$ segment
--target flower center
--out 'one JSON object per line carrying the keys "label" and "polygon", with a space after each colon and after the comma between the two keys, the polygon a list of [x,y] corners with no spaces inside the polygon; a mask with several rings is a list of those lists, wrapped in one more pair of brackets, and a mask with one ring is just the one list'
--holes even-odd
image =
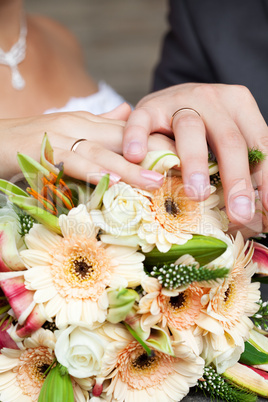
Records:
{"label": "flower center", "polygon": [[167,213],[175,217],[180,213],[180,210],[177,203],[170,197],[167,197],[165,200],[165,204],[164,202],[165,208]]}
{"label": "flower center", "polygon": [[43,379],[45,375],[46,377],[46,374],[45,374],[48,369],[50,366],[49,364],[41,363],[40,366],[36,366],[37,370],[37,372],[39,372],[43,377]]}
{"label": "flower center", "polygon": [[52,250],[53,262],[51,266],[51,274],[54,285],[59,293],[65,300],[78,299],[85,299],[98,300],[107,286],[110,282],[110,268],[111,262],[105,251],[95,239],[89,239],[82,237],[67,237],[62,240],[61,246],[56,249]]}
{"label": "flower center", "polygon": [[199,203],[188,198],[185,193],[183,186],[182,179],[178,177],[167,177],[164,182],[163,186],[158,190],[154,191],[150,207],[152,212],[155,213],[155,218],[166,231],[177,235],[183,231],[189,232],[189,225],[191,225],[190,231],[192,232],[194,227],[200,222],[201,214]]}
{"label": "flower center", "polygon": [[184,306],[187,299],[185,294],[184,292],[180,292],[178,296],[172,297],[170,297],[169,303],[174,310],[178,310]]}
{"label": "flower center", "polygon": [[153,367],[154,366],[158,365],[159,359],[159,357],[155,355],[155,353],[152,354],[152,356],[150,356],[146,353],[142,353],[142,354],[132,361],[131,364],[133,368],[136,372],[139,371],[143,373],[149,370],[150,371]]}
{"label": "flower center", "polygon": [[91,279],[94,275],[94,269],[92,263],[86,258],[82,256],[78,256],[74,259],[72,260],[71,258],[70,265],[70,272],[74,274],[80,281]]}
{"label": "flower center", "polygon": [[159,386],[165,379],[169,375],[173,372],[173,364],[176,358],[157,351],[153,351],[153,355],[149,356],[145,352],[143,348],[136,342],[132,342],[119,354],[118,363],[118,371],[121,378],[122,382],[127,383],[130,388],[137,389],[145,389],[152,386]]}
{"label": "flower center", "polygon": [[19,365],[12,370],[17,373],[17,378],[18,384],[21,389],[23,394],[29,396],[32,401],[37,401],[42,386],[45,379],[44,373],[52,363],[54,359],[54,356],[48,348],[44,347],[37,347],[39,348],[27,349],[20,357]]}
{"label": "flower center", "polygon": [[224,298],[223,300],[226,308],[232,305],[235,297],[235,285],[232,281],[232,283],[230,283],[224,294]]}

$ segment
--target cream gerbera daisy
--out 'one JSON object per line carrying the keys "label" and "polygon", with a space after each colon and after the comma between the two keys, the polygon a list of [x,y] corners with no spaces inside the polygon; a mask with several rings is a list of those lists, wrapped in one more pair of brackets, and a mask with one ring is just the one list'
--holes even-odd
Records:
{"label": "cream gerbera daisy", "polygon": [[[30,338],[26,338],[22,343],[22,349],[18,350],[5,348],[1,349],[0,360],[0,397],[2,402],[34,402],[38,400],[39,394],[45,380],[45,372],[55,360],[54,348],[56,340],[55,335],[51,331],[41,328],[33,333]],[[88,391],[92,389],[93,382],[90,378],[82,380],[71,376],[74,392],[74,398],[75,402],[84,402],[88,401]]]}
{"label": "cream gerbera daisy", "polygon": [[[172,244],[184,244],[195,234],[211,235],[215,234],[215,230],[224,229],[223,220],[221,215],[218,210],[212,210],[218,204],[218,196],[213,194],[205,201],[197,202],[188,198],[185,193],[181,177],[174,176],[165,178],[163,186],[152,194],[151,200],[150,204],[145,206],[143,220],[140,228],[138,232],[139,237],[147,242],[149,246],[144,246],[142,251],[147,252],[155,245],[162,252],[167,252],[170,248]],[[211,186],[211,191],[216,190]]]}
{"label": "cream gerbera daisy", "polygon": [[139,303],[139,308],[138,313],[142,314],[141,323],[144,330],[147,330],[157,323],[162,323],[162,327],[168,326],[176,329],[177,330],[186,330],[195,325],[195,321],[199,316],[202,307],[201,298],[203,296],[203,292],[202,288],[193,284],[189,286],[184,290],[168,290],[162,287],[156,278],[146,277],[142,282],[142,287],[148,293],[142,297]]}
{"label": "cream gerbera daisy", "polygon": [[28,402],[37,401],[42,386],[45,378],[44,373],[56,358],[53,351],[56,339],[51,331],[42,329],[38,329],[30,338],[26,338],[23,343],[24,349],[22,350],[18,350],[3,348],[0,355],[0,397],[2,402],[18,401],[19,402]]}
{"label": "cream gerbera daisy", "polygon": [[104,386],[104,390],[108,398],[112,396],[112,401],[119,402],[176,402],[182,399],[189,391],[189,387],[194,386],[203,373],[204,362],[202,358],[193,353],[191,349],[183,342],[173,340],[171,343],[174,351],[174,357],[154,349],[152,356],[148,356],[140,344],[136,342],[125,328],[119,324],[116,327],[104,326],[104,331],[108,331],[111,341],[106,349],[103,361],[103,369],[102,378],[111,380],[109,384]]}
{"label": "cream gerbera daisy", "polygon": [[234,244],[235,259],[233,267],[229,275],[219,286],[211,288],[209,292],[202,297],[202,312],[197,321],[198,326],[204,330],[204,333],[210,332],[219,336],[227,333],[232,339],[235,345],[239,345],[249,338],[249,331],[253,325],[249,317],[258,311],[259,307],[257,303],[260,298],[259,283],[255,282],[251,283],[251,279],[256,269],[256,265],[251,261],[253,252],[252,245],[247,253],[245,253],[248,247],[248,241],[245,245],[242,235],[238,231]]}
{"label": "cream gerbera daisy", "polygon": [[25,239],[28,249],[21,253],[22,258],[28,269],[25,273],[25,284],[28,289],[35,291],[34,298],[36,303],[44,304],[45,312],[51,318],[56,316],[56,324],[59,329],[71,324],[78,325],[82,323],[92,326],[96,323],[102,323],[106,319],[108,303],[107,288],[134,287],[139,285],[144,274],[142,261],[145,257],[140,253],[136,252],[136,248],[106,245],[96,239],[96,230],[84,205],[80,206],[71,210],[68,215],[62,215],[59,220],[63,237],[50,231],[40,224],[34,225]]}

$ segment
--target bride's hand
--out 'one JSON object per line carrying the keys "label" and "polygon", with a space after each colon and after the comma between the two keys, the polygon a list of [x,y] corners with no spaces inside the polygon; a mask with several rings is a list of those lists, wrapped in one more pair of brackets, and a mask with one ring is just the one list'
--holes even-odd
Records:
{"label": "bride's hand", "polygon": [[[126,125],[124,137],[124,155],[129,161],[139,163],[147,153],[147,139],[150,134],[156,131],[173,137],[173,128],[177,151],[181,161],[183,181],[187,185],[186,190],[189,196],[195,194],[195,198],[200,199],[208,198],[209,193],[208,160],[208,152],[207,141],[216,156],[218,162],[225,195],[225,203],[229,217],[234,222],[240,222],[245,224],[251,220],[254,215],[255,206],[254,202],[255,198],[251,180],[248,159],[248,148],[257,148],[267,155],[268,151],[268,128],[253,97],[247,88],[235,85],[205,84],[188,83],[174,86],[151,94],[141,100],[131,115]],[[268,211],[268,157],[254,172],[255,178],[264,206]],[[176,112],[171,129],[171,123],[172,115]]]}
{"label": "bride's hand", "polygon": [[[64,172],[69,176],[96,184],[105,173],[109,172],[111,181],[115,182],[121,179],[126,182],[145,189],[155,189],[162,185],[163,177],[160,173],[145,170],[141,167],[126,160],[122,155],[122,143],[124,122],[120,120],[114,120],[101,116],[96,116],[86,112],[75,112],[71,113],[60,113],[23,118],[0,120],[1,159],[0,178],[12,179],[20,171],[16,156],[18,151],[39,160],[42,140],[45,132],[48,134],[48,138],[54,150],[55,163],[64,162]],[[175,152],[173,140],[161,135],[155,135],[150,138],[149,145],[149,150],[168,149]],[[80,138],[87,139],[79,143],[75,151],[71,151],[72,145]]]}

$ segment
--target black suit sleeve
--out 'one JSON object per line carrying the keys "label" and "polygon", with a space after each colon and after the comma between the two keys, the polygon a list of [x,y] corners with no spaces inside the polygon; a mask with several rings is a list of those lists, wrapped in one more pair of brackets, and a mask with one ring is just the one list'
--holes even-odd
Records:
{"label": "black suit sleeve", "polygon": [[255,98],[267,122],[268,120],[268,0],[170,0],[169,21],[170,29],[165,38],[163,44],[161,59],[155,71],[153,83],[153,91],[177,84],[188,82],[197,82],[239,84],[247,86]]}

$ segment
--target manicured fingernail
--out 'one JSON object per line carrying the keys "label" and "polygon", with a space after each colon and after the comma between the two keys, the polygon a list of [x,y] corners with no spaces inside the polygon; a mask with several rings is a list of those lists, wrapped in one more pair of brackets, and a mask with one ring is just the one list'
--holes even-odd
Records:
{"label": "manicured fingernail", "polygon": [[253,216],[255,211],[255,207],[250,198],[246,196],[239,196],[231,200],[230,207],[232,213],[237,219],[241,218],[243,219],[250,220]]}
{"label": "manicured fingernail", "polygon": [[209,181],[208,177],[205,174],[201,173],[193,173],[190,177],[188,183],[189,188],[190,186],[190,190],[195,196],[199,195],[203,195],[210,184]]}
{"label": "manicured fingernail", "polygon": [[158,185],[156,186],[159,187],[163,184],[163,182],[164,176],[157,172],[153,171],[145,170],[141,170],[140,173],[141,176],[151,182],[153,182]]}
{"label": "manicured fingernail", "polygon": [[136,141],[131,141],[127,146],[125,150],[127,154],[137,155],[144,152],[144,148],[140,142]]}
{"label": "manicured fingernail", "polygon": [[115,183],[120,181],[121,178],[122,177],[112,172],[104,170],[103,170],[101,171],[102,175],[109,174],[110,181],[114,182]]}

